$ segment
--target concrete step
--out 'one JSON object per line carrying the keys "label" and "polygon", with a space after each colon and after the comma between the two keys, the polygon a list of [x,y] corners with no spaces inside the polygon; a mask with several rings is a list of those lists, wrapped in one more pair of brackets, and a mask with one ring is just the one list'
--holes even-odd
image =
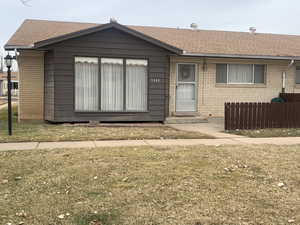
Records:
{"label": "concrete step", "polygon": [[165,123],[166,124],[185,124],[202,123],[206,123],[208,122],[207,118],[197,116],[193,117],[183,117],[179,116],[181,117],[170,117],[166,118]]}

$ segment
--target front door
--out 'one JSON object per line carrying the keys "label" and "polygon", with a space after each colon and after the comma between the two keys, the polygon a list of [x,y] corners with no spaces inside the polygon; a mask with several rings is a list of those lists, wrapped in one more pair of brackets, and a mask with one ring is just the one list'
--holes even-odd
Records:
{"label": "front door", "polygon": [[177,74],[176,95],[176,112],[195,112],[197,109],[197,87],[196,64],[189,64],[184,63],[180,64],[177,64]]}

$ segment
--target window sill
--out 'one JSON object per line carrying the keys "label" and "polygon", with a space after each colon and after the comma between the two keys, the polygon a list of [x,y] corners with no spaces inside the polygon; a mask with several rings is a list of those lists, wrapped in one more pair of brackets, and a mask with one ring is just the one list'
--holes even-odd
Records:
{"label": "window sill", "polygon": [[123,114],[127,113],[129,114],[130,113],[149,113],[149,111],[73,111],[76,113],[104,113],[102,114],[107,113],[125,113]]}
{"label": "window sill", "polygon": [[[268,86],[265,84],[216,84],[215,87],[218,88],[265,88]],[[300,84],[299,87],[300,89]]]}

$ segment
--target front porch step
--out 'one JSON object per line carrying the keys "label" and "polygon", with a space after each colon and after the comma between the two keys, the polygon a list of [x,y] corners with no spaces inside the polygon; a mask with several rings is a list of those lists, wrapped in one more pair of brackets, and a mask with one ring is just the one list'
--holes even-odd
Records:
{"label": "front porch step", "polygon": [[166,124],[185,124],[202,123],[206,123],[208,122],[207,118],[196,116],[198,117],[194,116],[196,117],[192,117],[188,116],[190,117],[170,117],[166,118],[165,123]]}

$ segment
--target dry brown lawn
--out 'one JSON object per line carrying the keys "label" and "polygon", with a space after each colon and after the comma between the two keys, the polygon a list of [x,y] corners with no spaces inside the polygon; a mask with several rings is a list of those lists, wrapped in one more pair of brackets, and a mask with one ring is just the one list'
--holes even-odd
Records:
{"label": "dry brown lawn", "polygon": [[300,224],[300,146],[293,146],[285,147],[266,145],[259,146],[229,146],[209,147],[205,146],[183,147],[150,147],[78,149],[43,151],[26,151],[4,152],[0,153],[0,225],[11,223],[15,225],[21,223],[32,225],[112,225],[126,224],[139,225],[162,225],[247,224]]}
{"label": "dry brown lawn", "polygon": [[40,141],[71,141],[104,140],[120,140],[165,139],[194,139],[213,138],[209,136],[198,132],[181,131],[165,126],[154,126],[150,124],[150,126],[130,127],[112,127],[96,126],[98,127],[84,125],[65,126],[61,124],[50,124],[39,122],[29,122],[17,123],[17,106],[14,106],[14,113],[13,136],[7,136],[7,109],[0,110],[0,142],[17,142]]}
{"label": "dry brown lawn", "polygon": [[258,138],[275,137],[300,137],[300,129],[298,128],[272,128],[274,129],[269,129],[251,130],[243,130],[233,131],[230,133],[234,133],[234,134],[246,136],[254,138]]}

